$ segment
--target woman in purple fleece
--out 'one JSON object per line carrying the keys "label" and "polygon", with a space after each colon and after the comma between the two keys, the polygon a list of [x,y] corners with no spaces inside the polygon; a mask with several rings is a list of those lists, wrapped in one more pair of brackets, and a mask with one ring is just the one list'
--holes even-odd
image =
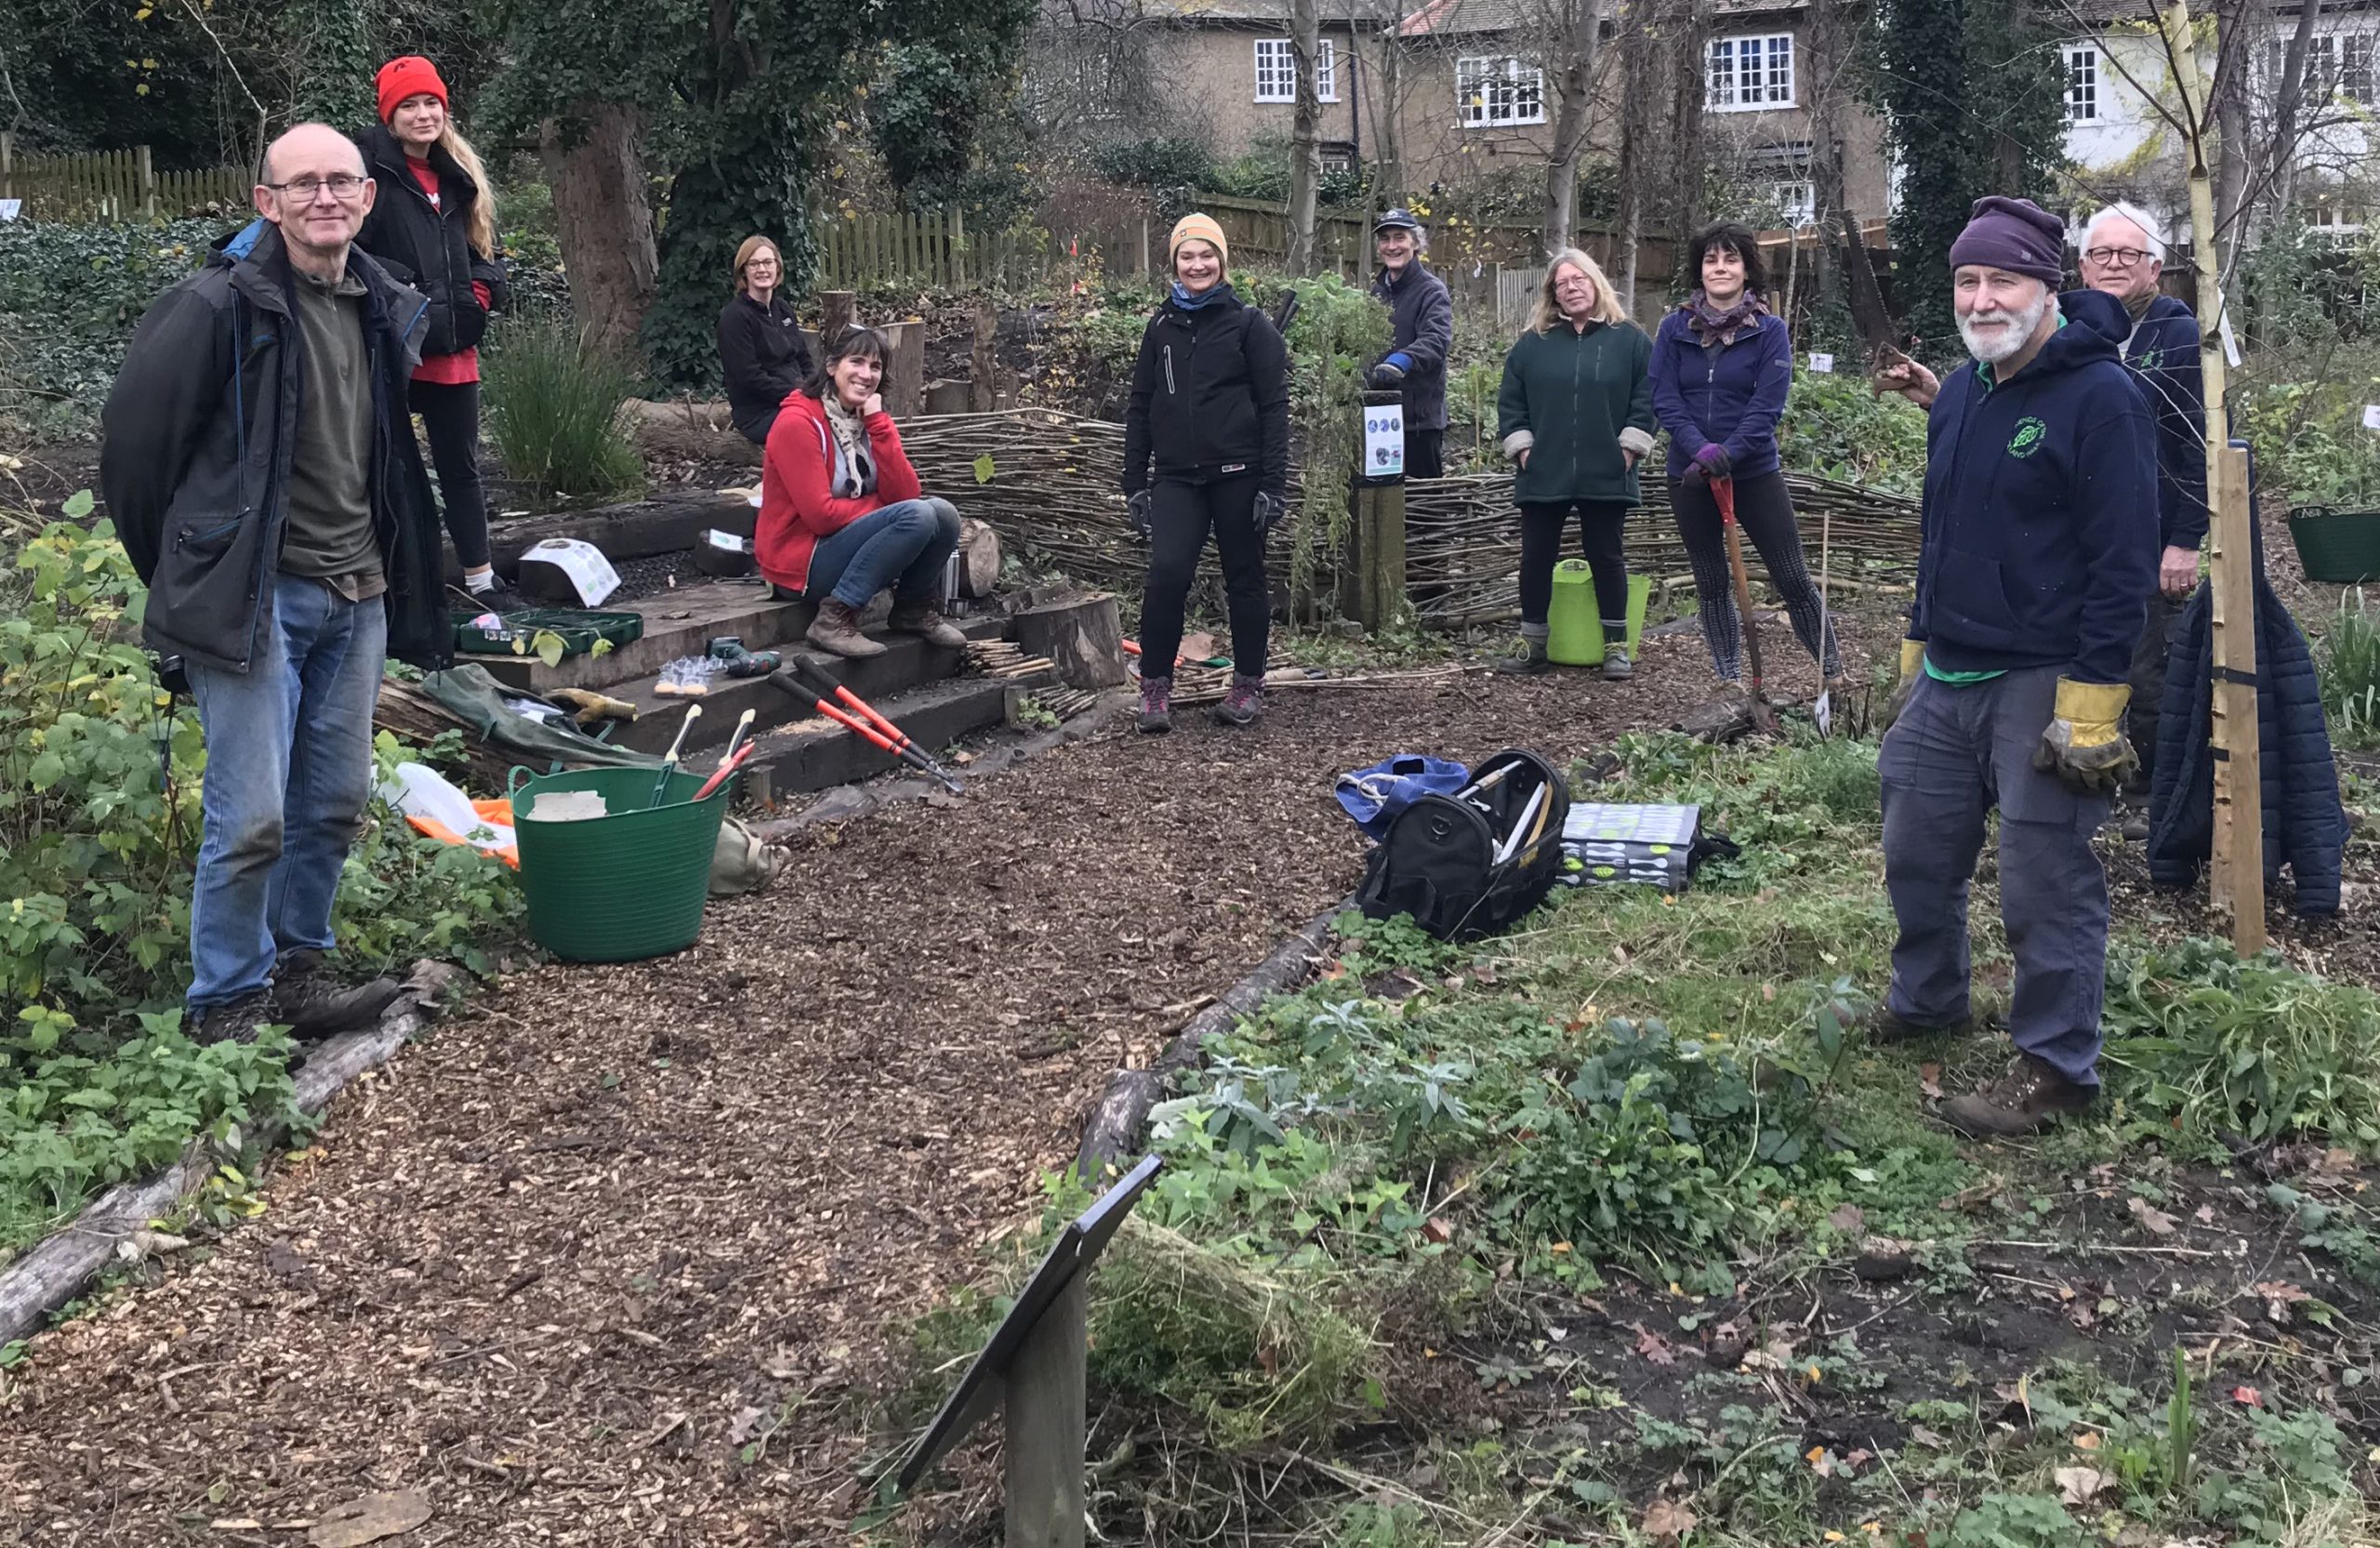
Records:
{"label": "woman in purple fleece", "polygon": [[1655,412],[1670,437],[1667,468],[1673,509],[1692,563],[1702,630],[1717,674],[1727,684],[1740,684],[1741,628],[1736,611],[1723,529],[1711,482],[1732,480],[1737,520],[1758,551],[1800,640],[1831,682],[1843,675],[1839,649],[1817,587],[1808,576],[1775,435],[1792,379],[1792,348],[1787,327],[1761,299],[1766,278],[1753,232],[1736,223],[1720,223],[1695,237],[1688,265],[1702,285],[1660,322],[1649,366]]}

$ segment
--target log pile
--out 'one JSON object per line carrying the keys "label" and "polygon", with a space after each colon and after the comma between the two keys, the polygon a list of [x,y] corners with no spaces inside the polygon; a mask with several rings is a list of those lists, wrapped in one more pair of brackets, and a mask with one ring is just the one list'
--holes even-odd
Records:
{"label": "log pile", "polygon": [[985,677],[1020,681],[1055,675],[1056,664],[1047,656],[1029,655],[1015,642],[1003,640],[970,642],[963,650],[964,661],[969,668]]}

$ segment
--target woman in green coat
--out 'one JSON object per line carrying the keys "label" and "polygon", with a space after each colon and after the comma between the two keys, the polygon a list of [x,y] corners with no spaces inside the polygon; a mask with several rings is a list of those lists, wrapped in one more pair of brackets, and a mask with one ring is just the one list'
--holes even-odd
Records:
{"label": "woman in green coat", "polygon": [[1523,518],[1519,588],[1524,655],[1498,664],[1502,670],[1534,674],[1546,670],[1553,575],[1569,514],[1577,510],[1605,635],[1604,677],[1622,681],[1633,675],[1627,650],[1627,578],[1620,535],[1628,510],[1641,503],[1636,465],[1652,449],[1656,422],[1649,375],[1652,341],[1622,313],[1603,271],[1587,254],[1571,248],[1552,258],[1531,324],[1507,356],[1499,400],[1501,443],[1516,464],[1514,496]]}

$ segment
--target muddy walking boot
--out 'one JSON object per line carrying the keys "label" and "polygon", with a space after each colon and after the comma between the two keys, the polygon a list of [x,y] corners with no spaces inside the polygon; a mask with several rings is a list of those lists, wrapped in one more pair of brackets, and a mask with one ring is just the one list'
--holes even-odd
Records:
{"label": "muddy walking boot", "polygon": [[844,658],[864,658],[884,654],[887,648],[883,643],[868,639],[862,630],[859,611],[830,597],[820,602],[816,617],[804,635],[809,643]]}
{"label": "muddy walking boot", "polygon": [[1141,681],[1141,703],[1138,722],[1138,730],[1145,734],[1162,734],[1170,732],[1172,727],[1170,704],[1172,680],[1170,676],[1144,677]]}
{"label": "muddy walking boot", "polygon": [[250,1045],[257,1041],[260,1027],[279,1021],[270,990],[258,990],[205,1011],[191,1030],[192,1040],[203,1045],[228,1042]]}
{"label": "muddy walking boot", "polygon": [[1262,679],[1235,673],[1225,699],[1214,708],[1214,718],[1219,723],[1242,728],[1254,724],[1261,711]]}
{"label": "muddy walking boot", "polygon": [[921,636],[933,645],[951,650],[964,649],[968,638],[957,628],[948,622],[931,601],[912,604],[896,603],[887,621],[887,627],[894,631]]}
{"label": "muddy walking boot", "polygon": [[2042,1131],[2064,1116],[2082,1113],[2091,1105],[2096,1089],[2073,1084],[2045,1062],[2030,1054],[2020,1054],[1997,1080],[1943,1103],[1942,1115],[1950,1125],[1970,1138],[2022,1136]]}
{"label": "muddy walking boot", "polygon": [[1552,668],[1548,653],[1549,625],[1525,623],[1519,628],[1522,649],[1520,655],[1496,659],[1491,670],[1504,675],[1542,675]]}
{"label": "muddy walking boot", "polygon": [[1602,666],[1602,676],[1606,681],[1625,681],[1633,679],[1633,666],[1626,640],[1626,627],[1623,622],[1616,632],[1606,624],[1604,660]]}
{"label": "muddy walking boot", "polygon": [[282,957],[271,993],[275,1020],[289,1025],[293,1036],[311,1039],[371,1025],[402,990],[398,981],[383,976],[354,986],[341,983],[316,948],[298,948]]}
{"label": "muddy walking boot", "polygon": [[1888,1046],[1936,1037],[1956,1037],[1973,1034],[1990,1018],[1974,1011],[1951,1023],[1930,1025],[1908,1021],[1881,1002],[1852,1021],[1851,1029],[1864,1033],[1872,1045]]}

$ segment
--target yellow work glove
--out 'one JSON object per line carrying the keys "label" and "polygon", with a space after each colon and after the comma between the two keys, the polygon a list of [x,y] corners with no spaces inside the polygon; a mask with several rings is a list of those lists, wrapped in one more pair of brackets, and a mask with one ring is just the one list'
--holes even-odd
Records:
{"label": "yellow work glove", "polygon": [[1898,675],[1895,688],[1887,702],[1882,722],[1882,728],[1888,729],[1904,711],[1923,673],[1925,646],[1924,642],[1906,639],[1901,643]]}
{"label": "yellow work glove", "polygon": [[2139,765],[2135,752],[2121,729],[2131,692],[2128,684],[2088,683],[2063,678],[2058,679],[2053,717],[2031,758],[2035,769],[2055,774],[2065,786],[2079,794],[2114,794]]}
{"label": "yellow work glove", "polygon": [[583,727],[590,726],[606,720],[634,721],[637,716],[636,707],[631,703],[588,690],[567,688],[550,691],[546,696],[572,711],[575,722]]}

